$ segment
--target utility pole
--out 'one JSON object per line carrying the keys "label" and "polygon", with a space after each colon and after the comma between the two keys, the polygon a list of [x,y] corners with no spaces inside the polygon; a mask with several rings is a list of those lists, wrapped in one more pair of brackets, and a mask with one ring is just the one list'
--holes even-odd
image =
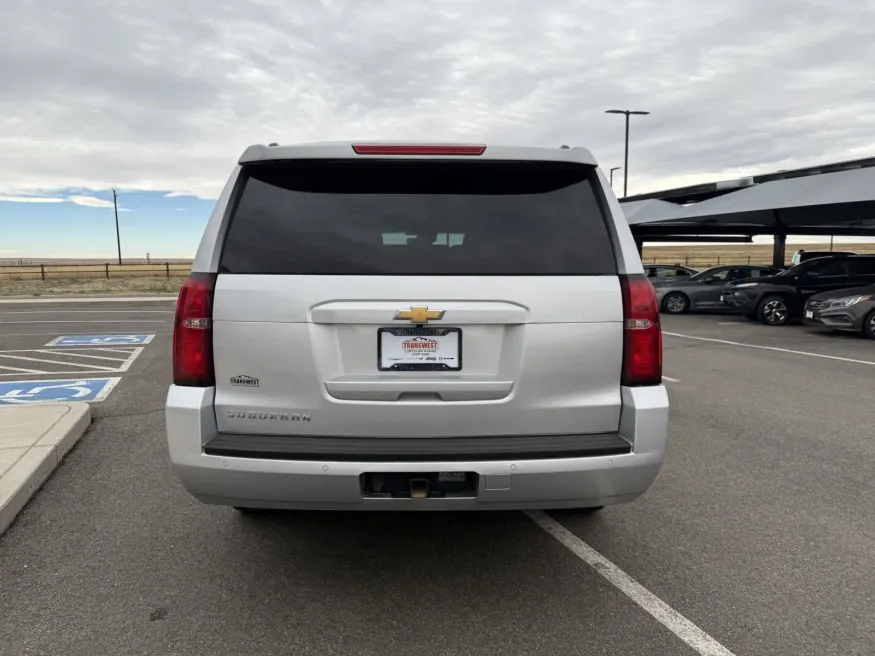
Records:
{"label": "utility pole", "polygon": [[625,146],[624,169],[624,182],[623,197],[627,197],[628,171],[629,139],[629,133],[630,115],[648,115],[651,113],[647,111],[627,110],[621,110],[614,109],[610,110],[607,110],[606,113],[613,114],[621,114],[625,115]]}
{"label": "utility pole", "polygon": [[115,189],[113,189],[113,199],[115,219],[116,233],[117,238],[118,260],[118,264],[122,266],[122,260],[120,240],[119,222],[118,217],[117,197],[117,193]]}

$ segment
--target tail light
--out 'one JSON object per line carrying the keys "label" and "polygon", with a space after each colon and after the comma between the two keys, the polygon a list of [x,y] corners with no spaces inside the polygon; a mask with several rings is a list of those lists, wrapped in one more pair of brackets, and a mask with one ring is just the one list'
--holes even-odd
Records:
{"label": "tail light", "polygon": [[426,156],[430,155],[441,156],[449,155],[456,156],[479,156],[485,152],[486,145],[417,145],[394,145],[354,144],[353,149],[356,154],[363,155],[407,155]]}
{"label": "tail light", "polygon": [[209,387],[215,385],[212,336],[212,307],[215,282],[215,274],[192,273],[185,281],[178,297],[173,336],[173,380],[175,385],[195,387]]}
{"label": "tail light", "polygon": [[659,385],[662,381],[662,338],[658,305],[653,286],[643,275],[620,276],[624,313],[624,350],[622,374],[622,386],[638,386]]}

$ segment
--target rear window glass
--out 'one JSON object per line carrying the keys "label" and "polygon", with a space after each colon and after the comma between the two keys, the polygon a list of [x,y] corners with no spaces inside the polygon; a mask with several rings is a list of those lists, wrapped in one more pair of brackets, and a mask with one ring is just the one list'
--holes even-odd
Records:
{"label": "rear window glass", "polygon": [[596,275],[617,273],[607,226],[593,188],[593,168],[559,163],[496,162],[350,161],[315,160],[252,166],[245,169],[246,178],[232,216],[221,257],[220,272],[242,274],[363,275]]}

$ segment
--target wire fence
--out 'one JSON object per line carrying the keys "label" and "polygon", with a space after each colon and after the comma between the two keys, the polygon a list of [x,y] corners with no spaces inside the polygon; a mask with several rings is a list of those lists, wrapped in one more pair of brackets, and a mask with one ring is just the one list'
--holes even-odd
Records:
{"label": "wire fence", "polygon": [[191,264],[166,262],[147,264],[33,264],[0,266],[0,280],[64,280],[131,278],[162,278],[183,277],[189,275]]}
{"label": "wire fence", "polygon": [[752,255],[738,255],[722,256],[718,255],[712,256],[695,255],[691,256],[679,256],[673,257],[669,256],[653,257],[644,256],[642,259],[644,264],[675,265],[680,265],[692,268],[701,269],[723,265],[753,265],[772,266],[772,260],[770,256]]}

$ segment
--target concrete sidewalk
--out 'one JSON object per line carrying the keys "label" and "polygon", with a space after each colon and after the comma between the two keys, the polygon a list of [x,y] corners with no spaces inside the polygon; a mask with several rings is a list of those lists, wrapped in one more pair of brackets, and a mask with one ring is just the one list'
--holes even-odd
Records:
{"label": "concrete sidewalk", "polygon": [[85,433],[91,422],[90,407],[85,403],[66,402],[0,406],[0,536],[8,528],[30,499],[48,478],[64,457]]}

